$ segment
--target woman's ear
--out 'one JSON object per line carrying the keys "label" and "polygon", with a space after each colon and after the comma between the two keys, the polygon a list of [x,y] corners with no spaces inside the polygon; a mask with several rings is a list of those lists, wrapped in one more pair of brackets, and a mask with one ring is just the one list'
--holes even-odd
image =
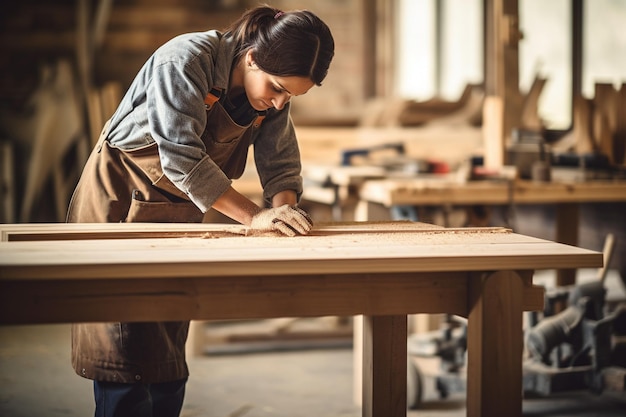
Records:
{"label": "woman's ear", "polygon": [[256,67],[256,64],[254,58],[254,53],[252,49],[250,49],[246,52],[245,57],[245,63],[247,67],[251,67],[252,68]]}

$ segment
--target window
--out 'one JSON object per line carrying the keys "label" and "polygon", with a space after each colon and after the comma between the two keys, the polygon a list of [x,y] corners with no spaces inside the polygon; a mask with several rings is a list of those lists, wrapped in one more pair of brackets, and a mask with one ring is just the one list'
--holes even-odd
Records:
{"label": "window", "polygon": [[398,23],[395,87],[397,95],[418,100],[426,100],[435,96],[450,100],[457,100],[467,84],[481,84],[483,79],[483,41],[482,0],[399,0],[397,19]]}
{"label": "window", "polygon": [[567,130],[571,125],[572,87],[572,55],[571,0],[554,0],[547,2],[543,0],[519,0],[519,20],[523,38],[519,44],[519,74],[520,90],[523,94],[529,90],[536,76],[546,78],[546,83],[539,98],[538,112],[547,129],[558,130]]}
{"label": "window", "polygon": [[[596,82],[613,83],[618,90],[626,80],[626,0],[519,0],[519,25],[524,37],[519,44],[519,73],[520,91],[524,93],[528,91],[536,77],[546,78],[546,83],[539,98],[538,113],[548,130],[569,130],[572,125],[572,106],[574,85],[580,83],[583,96],[593,99]],[[397,96],[426,101],[434,96],[455,101],[467,84],[481,84],[484,78],[483,51],[483,37],[484,29],[482,0],[398,0],[398,39],[394,83]],[[573,27],[573,6],[582,2],[582,28]],[[574,68],[573,47],[582,48],[582,68]],[[573,34],[582,32],[582,46],[576,45]]]}
{"label": "window", "polygon": [[585,0],[583,10],[583,38],[582,71],[582,93],[585,98],[594,98],[594,86],[596,82],[611,83],[619,90],[622,83],[626,83],[626,31],[624,27],[626,23],[626,0]]}

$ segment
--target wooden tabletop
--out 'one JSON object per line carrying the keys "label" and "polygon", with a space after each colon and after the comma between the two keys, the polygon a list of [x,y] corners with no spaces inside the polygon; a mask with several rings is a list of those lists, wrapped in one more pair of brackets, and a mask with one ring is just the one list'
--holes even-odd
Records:
{"label": "wooden tabletop", "polygon": [[483,270],[488,259],[490,269],[534,269],[572,267],[597,267],[601,261],[595,252],[513,233],[506,228],[470,228],[448,229],[420,223],[402,222],[356,223],[320,225],[310,235],[290,238],[251,233],[246,227],[235,225],[142,224],[94,224],[4,225],[0,228],[6,241],[0,243],[0,280],[63,278],[70,279],[134,277],[212,276],[342,273],[422,272]]}

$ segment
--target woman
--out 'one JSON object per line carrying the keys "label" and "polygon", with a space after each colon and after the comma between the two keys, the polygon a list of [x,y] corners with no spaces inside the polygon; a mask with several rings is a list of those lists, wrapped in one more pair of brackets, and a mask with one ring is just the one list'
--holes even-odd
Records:
{"label": "woman", "polygon": [[[329,29],[317,16],[307,11],[282,12],[266,5],[246,12],[223,33],[213,31],[180,35],[159,48],[142,68],[105,128],[85,167],[70,203],[67,222],[201,222],[204,214],[211,207],[233,219],[254,229],[290,236],[307,234],[313,225],[309,215],[297,206],[302,187],[298,146],[289,113],[290,98],[306,93],[324,80],[334,53],[334,42]],[[159,323],[99,323],[74,325],[72,331],[72,363],[77,374],[93,380],[97,416],[178,416],[182,406],[188,371],[184,354],[189,322],[163,322]],[[254,147],[254,158],[268,208],[262,208],[232,188],[231,182],[243,174],[250,145]]]}

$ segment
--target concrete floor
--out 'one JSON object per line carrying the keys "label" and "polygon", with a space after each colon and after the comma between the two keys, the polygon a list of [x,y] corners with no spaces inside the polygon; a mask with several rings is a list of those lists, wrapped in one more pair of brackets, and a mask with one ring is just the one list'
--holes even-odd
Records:
{"label": "concrete floor", "polygon": [[[191,372],[182,417],[359,417],[362,410],[353,404],[352,383],[353,361],[351,348],[343,348],[273,352],[236,355],[201,356],[188,359]],[[82,417],[93,415],[92,382],[75,375],[70,365],[70,325],[34,325],[30,326],[0,326],[0,417]],[[525,399],[523,403],[523,416],[544,417],[590,417],[595,416],[614,417],[626,415],[626,393],[605,393],[599,396],[584,391],[557,395],[547,398]],[[408,417],[460,417],[466,414],[464,393],[457,393],[442,401],[436,393],[432,376],[438,367],[431,359],[420,359],[419,366],[424,374],[424,396],[419,411],[409,411]]]}
{"label": "concrete floor", "polygon": [[[352,403],[352,349],[339,348],[301,351],[261,353],[240,355],[202,356],[189,360],[191,374],[182,416],[225,417],[355,417],[360,416],[360,409]],[[49,325],[45,326],[18,326],[0,327],[0,417],[81,417],[93,415],[92,383],[75,375],[69,364],[69,325]],[[599,396],[582,391],[541,399],[526,399],[523,404],[524,416],[586,416],[626,416],[626,396],[607,393]],[[409,417],[465,417],[464,394],[456,394],[441,401],[434,391],[432,378],[427,375],[425,379],[425,393],[421,409],[407,413]]]}

